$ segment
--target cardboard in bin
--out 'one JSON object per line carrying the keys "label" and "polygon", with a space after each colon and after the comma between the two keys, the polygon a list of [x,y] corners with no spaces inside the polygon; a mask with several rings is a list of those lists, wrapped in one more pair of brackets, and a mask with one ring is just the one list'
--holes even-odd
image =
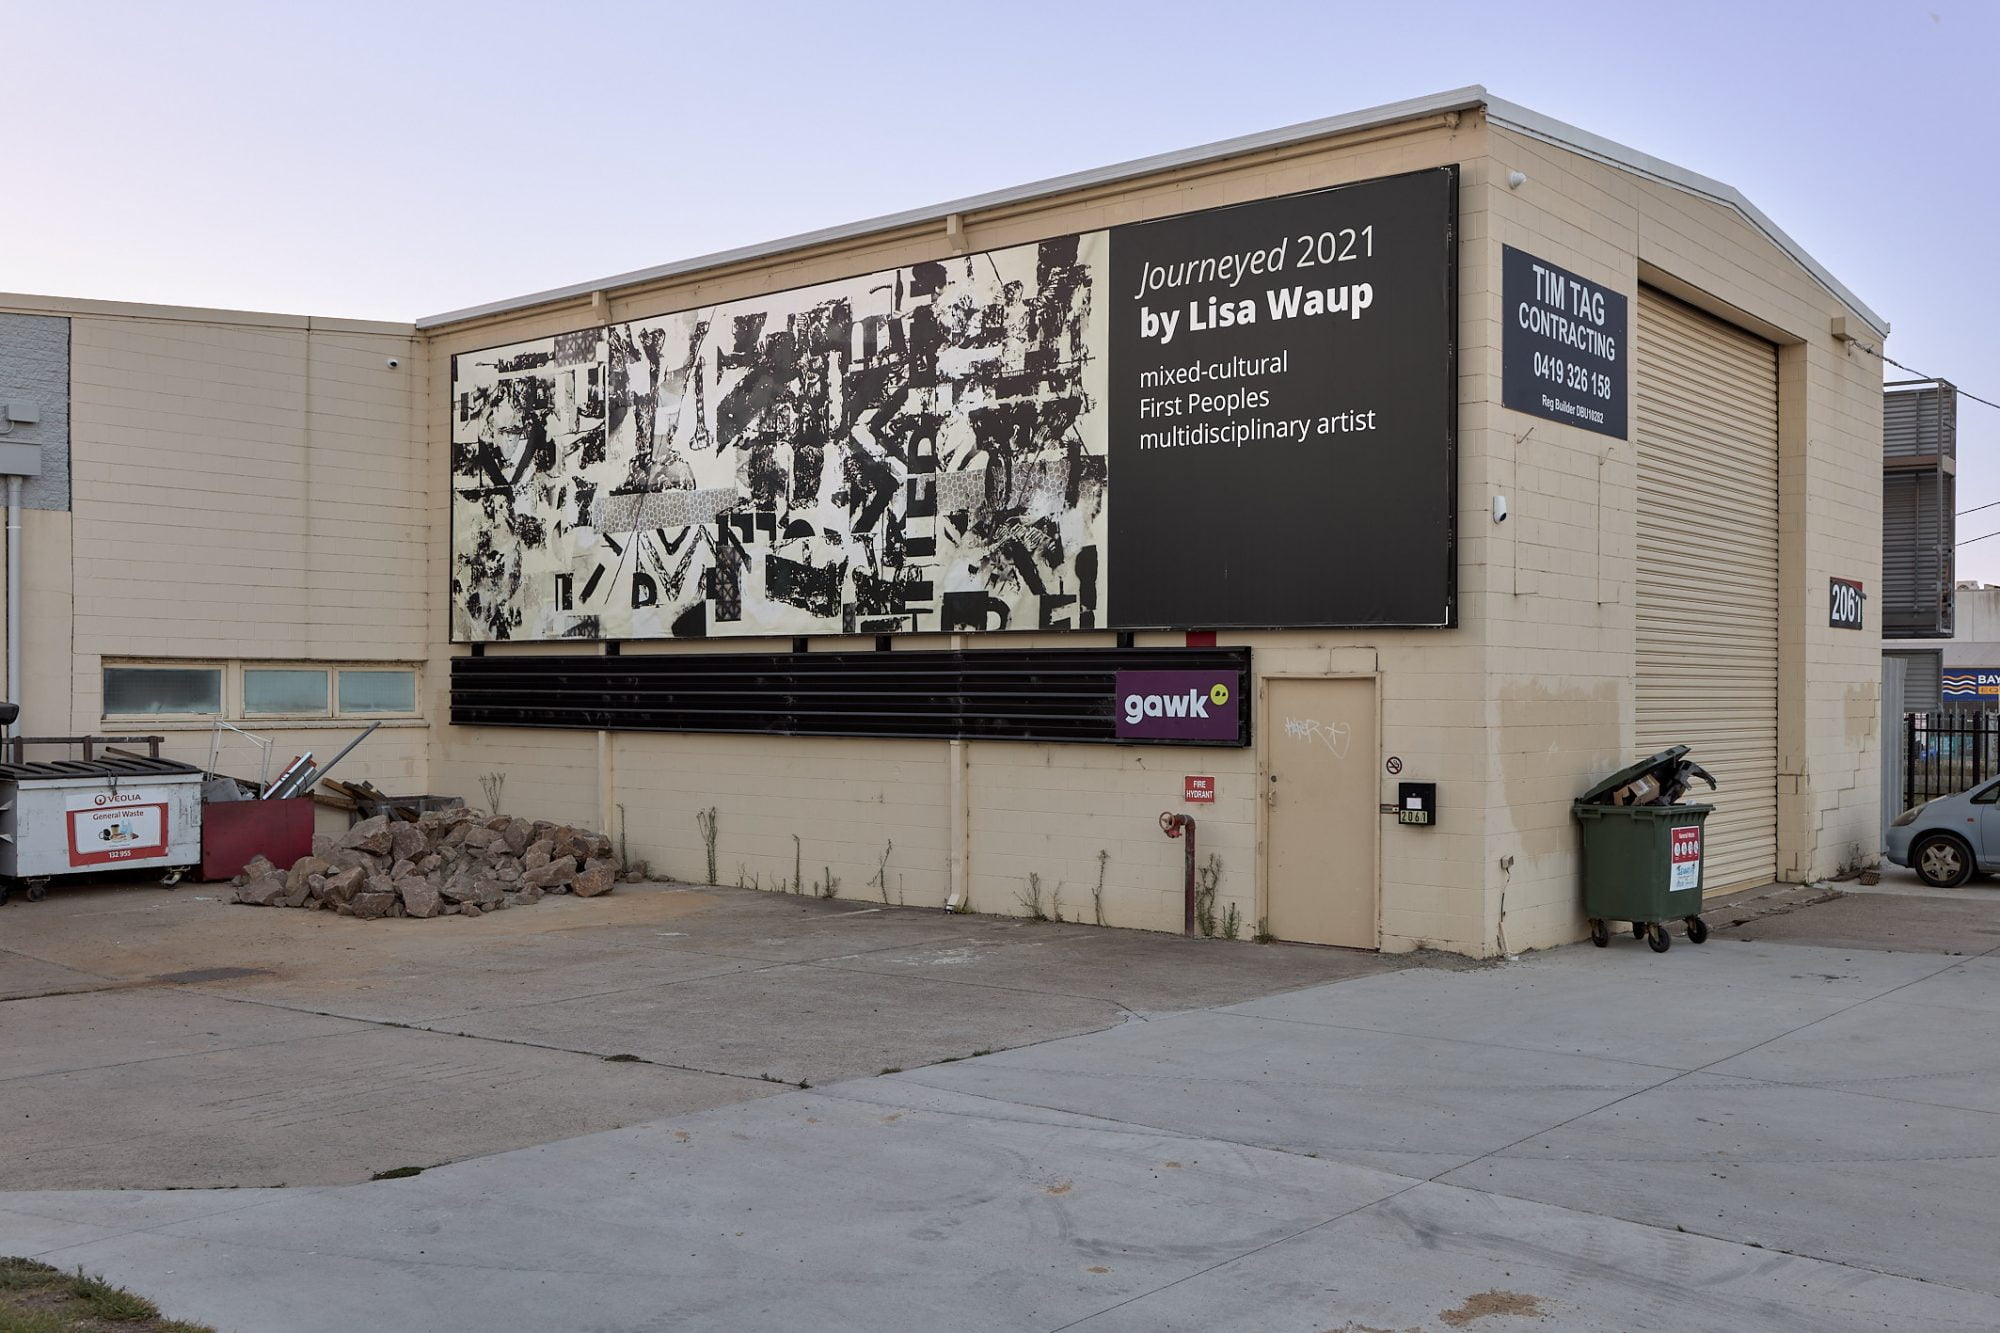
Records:
{"label": "cardboard in bin", "polygon": [[1716,781],[1706,770],[1686,759],[1690,747],[1676,745],[1623,769],[1601,781],[1575,800],[1574,805],[1600,805],[1621,806],[1675,804],[1696,776],[1706,782],[1712,791],[1716,788]]}

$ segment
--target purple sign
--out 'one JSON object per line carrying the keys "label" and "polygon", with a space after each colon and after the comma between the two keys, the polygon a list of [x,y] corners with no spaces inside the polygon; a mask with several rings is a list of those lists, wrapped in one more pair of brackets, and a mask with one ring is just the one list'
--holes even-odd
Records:
{"label": "purple sign", "polygon": [[1205,670],[1117,671],[1115,683],[1116,733],[1117,738],[1196,742],[1234,742],[1239,740],[1241,672],[1224,669]]}

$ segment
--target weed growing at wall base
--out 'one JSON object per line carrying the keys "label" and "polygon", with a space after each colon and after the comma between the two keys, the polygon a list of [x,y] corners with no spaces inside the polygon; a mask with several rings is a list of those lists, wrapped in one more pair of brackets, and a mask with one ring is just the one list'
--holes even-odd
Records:
{"label": "weed growing at wall base", "polygon": [[717,862],[717,807],[711,806],[705,810],[697,811],[695,817],[705,843],[707,867],[707,884],[714,885],[718,883]]}

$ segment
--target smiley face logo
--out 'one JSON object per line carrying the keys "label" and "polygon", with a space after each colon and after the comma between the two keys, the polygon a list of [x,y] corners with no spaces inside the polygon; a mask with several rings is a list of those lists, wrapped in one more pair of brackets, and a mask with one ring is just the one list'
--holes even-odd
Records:
{"label": "smiley face logo", "polygon": [[1210,701],[1218,706],[1224,705],[1229,701],[1230,691],[1227,685],[1223,683],[1215,683],[1209,692]]}

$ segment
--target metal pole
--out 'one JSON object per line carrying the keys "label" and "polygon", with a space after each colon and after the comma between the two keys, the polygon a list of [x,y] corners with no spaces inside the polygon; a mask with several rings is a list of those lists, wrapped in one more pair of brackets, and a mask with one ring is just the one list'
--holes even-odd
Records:
{"label": "metal pole", "polygon": [[1903,801],[1906,806],[1919,804],[1915,796],[1916,714],[1907,712],[1904,716],[1905,782]]}
{"label": "metal pole", "polygon": [[1184,871],[1184,937],[1194,938],[1196,934],[1196,909],[1197,891],[1196,868],[1196,823],[1190,816],[1181,815],[1186,841]]}
{"label": "metal pole", "polygon": [[1180,838],[1185,832],[1184,883],[1184,937],[1195,938],[1197,923],[1197,887],[1195,842],[1196,834],[1195,820],[1184,814],[1163,811],[1158,822],[1162,830],[1169,838]]}
{"label": "metal pole", "polygon": [[[21,555],[20,507],[22,478],[16,475],[7,477],[6,552],[6,581],[7,697],[17,704],[21,702],[22,689],[21,654],[21,579],[20,575]],[[10,735],[24,734],[19,716],[8,728]]]}

